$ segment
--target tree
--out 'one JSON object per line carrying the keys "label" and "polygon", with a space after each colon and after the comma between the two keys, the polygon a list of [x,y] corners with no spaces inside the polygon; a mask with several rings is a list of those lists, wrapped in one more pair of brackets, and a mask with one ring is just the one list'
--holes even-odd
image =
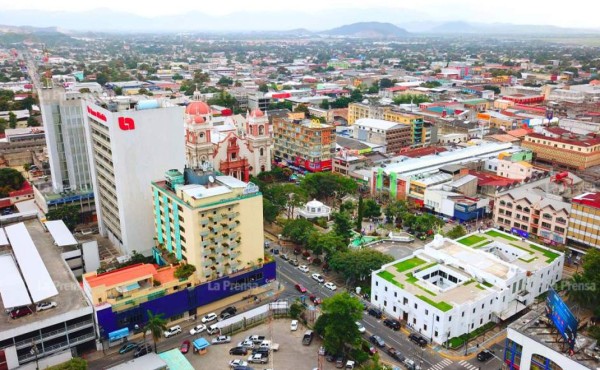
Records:
{"label": "tree", "polygon": [[17,119],[16,114],[11,111],[10,113],[9,111],[9,125],[12,129],[16,128],[17,124]]}
{"label": "tree", "polygon": [[335,233],[341,237],[345,243],[349,243],[350,239],[353,235],[352,229],[353,227],[352,222],[350,216],[346,213],[342,213],[338,212],[333,214],[334,226],[333,228]]}
{"label": "tree", "polygon": [[297,301],[293,303],[292,303],[290,307],[290,315],[292,319],[298,319],[301,315],[304,310],[304,306],[300,303]]}
{"label": "tree", "polygon": [[0,197],[7,197],[9,192],[21,189],[25,180],[22,174],[18,170],[11,168],[7,167],[0,169]]}
{"label": "tree", "polygon": [[351,249],[346,252],[334,254],[329,261],[329,263],[332,269],[342,274],[347,281],[355,282],[356,281],[362,281],[370,278],[372,271],[380,269],[385,264],[392,262],[395,259],[391,256],[369,248],[365,248],[361,249]]}
{"label": "tree", "polygon": [[157,343],[162,337],[164,332],[167,328],[166,325],[166,321],[163,317],[163,314],[154,315],[151,310],[147,310],[147,314],[148,320],[144,328],[144,336],[147,331],[151,333],[154,344],[154,348],[155,354],[157,351]]}
{"label": "tree", "polygon": [[363,95],[359,88],[352,90],[350,97],[350,99],[354,102],[359,102],[363,100]]}
{"label": "tree", "polygon": [[332,231],[324,234],[319,234],[318,242],[326,254],[331,257],[338,252],[342,252],[347,250],[347,246],[348,244],[344,242],[343,237]]}
{"label": "tree", "polygon": [[237,103],[236,99],[230,94],[224,90],[222,90],[217,94],[207,101],[209,105],[217,105],[233,109],[234,107]]}
{"label": "tree", "polygon": [[402,95],[395,96],[393,99],[394,104],[418,104],[431,101],[429,97],[423,94],[400,94]]}
{"label": "tree", "polygon": [[434,81],[429,81],[425,82],[420,85],[422,87],[431,88],[435,88],[441,86],[441,83],[438,81],[432,80]]}
{"label": "tree", "polygon": [[380,206],[375,200],[371,199],[367,199],[364,203],[364,217],[371,218],[379,218],[381,215],[381,208]]}
{"label": "tree", "polygon": [[178,266],[174,273],[175,277],[181,280],[186,279],[192,275],[196,270],[196,266],[189,264],[185,264]]}
{"label": "tree", "polygon": [[326,110],[330,109],[330,104],[328,100],[323,100],[321,104],[318,106],[322,109],[325,109]]}
{"label": "tree", "polygon": [[395,219],[397,225],[401,225],[402,220],[402,216],[408,212],[408,204],[404,201],[394,201],[390,203],[385,209],[386,223],[392,223]]}
{"label": "tree", "polygon": [[347,108],[349,104],[353,102],[354,101],[350,98],[346,97],[341,97],[330,103],[330,107],[333,108]]}
{"label": "tree", "polygon": [[65,205],[52,209],[50,209],[46,215],[47,220],[62,220],[65,224],[69,230],[73,231],[80,221],[79,208],[77,205]]}
{"label": "tree", "polygon": [[485,85],[482,87],[486,90],[488,90],[495,91],[493,92],[497,95],[501,93],[501,91],[500,87],[493,85]]}
{"label": "tree", "polygon": [[340,205],[339,210],[341,212],[345,212],[349,214],[353,214],[355,206],[355,205],[352,201],[348,200],[347,200]]}
{"label": "tree", "polygon": [[263,198],[263,217],[265,221],[269,223],[273,223],[276,219],[280,212],[280,208],[275,205],[268,199],[264,197]]}
{"label": "tree", "polygon": [[267,93],[269,90],[268,85],[264,83],[262,84],[260,84],[258,88],[258,91],[265,93]]}
{"label": "tree", "polygon": [[57,365],[51,366],[46,369],[50,370],[87,370],[88,368],[87,361],[83,359],[78,357],[75,357],[65,362]]}
{"label": "tree", "polygon": [[387,78],[382,78],[379,82],[379,86],[381,89],[393,87],[394,85],[393,81],[391,79]]}
{"label": "tree", "polygon": [[308,174],[302,179],[300,186],[305,189],[309,197],[315,198],[321,200],[329,199],[334,195],[339,199],[348,194],[355,193],[357,189],[357,185],[355,181],[349,178],[343,176],[337,173],[327,172],[320,172],[316,173]]}
{"label": "tree", "polygon": [[294,110],[294,112],[301,112],[305,114],[305,117],[309,112],[308,107],[304,104],[299,104]]}
{"label": "tree", "polygon": [[356,230],[357,232],[361,232],[362,228],[362,224],[365,210],[362,196],[359,196],[358,206],[356,224]]}
{"label": "tree", "polygon": [[3,134],[8,125],[8,123],[4,118],[0,118],[0,133],[2,133]]}
{"label": "tree", "polygon": [[288,220],[285,224],[282,231],[282,235],[291,239],[295,243],[305,246],[311,233],[315,231],[314,225],[309,221],[305,219],[299,218],[301,219]]}
{"label": "tree", "polygon": [[38,127],[41,125],[40,122],[38,122],[34,116],[29,116],[27,120],[27,123],[28,127]]}
{"label": "tree", "polygon": [[232,78],[229,78],[225,76],[223,76],[218,80],[217,85],[224,86],[229,86],[233,85],[234,82]]}
{"label": "tree", "polygon": [[325,299],[321,305],[322,314],[315,324],[315,331],[324,338],[323,343],[326,350],[331,353],[344,353],[348,346],[353,347],[359,344],[361,340],[361,335],[355,322],[361,319],[362,316],[363,306],[360,300],[345,292]]}
{"label": "tree", "polygon": [[453,239],[457,239],[465,235],[466,235],[466,231],[462,225],[457,225],[449,231],[446,235],[449,238]]}

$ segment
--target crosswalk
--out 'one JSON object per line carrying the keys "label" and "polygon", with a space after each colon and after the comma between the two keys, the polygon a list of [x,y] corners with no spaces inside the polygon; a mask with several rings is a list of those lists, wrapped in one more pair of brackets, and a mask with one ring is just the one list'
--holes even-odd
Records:
{"label": "crosswalk", "polygon": [[469,370],[477,370],[481,369],[477,366],[471,364],[464,360],[463,360],[459,362],[459,366],[460,365],[464,367]]}
{"label": "crosswalk", "polygon": [[445,359],[431,366],[428,370],[442,370],[451,364],[452,364],[452,361],[448,359]]}

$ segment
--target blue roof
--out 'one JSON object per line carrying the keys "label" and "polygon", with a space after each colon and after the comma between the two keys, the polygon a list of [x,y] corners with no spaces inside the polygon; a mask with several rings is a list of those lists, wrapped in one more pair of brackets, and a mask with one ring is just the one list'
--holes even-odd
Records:
{"label": "blue roof", "polygon": [[205,338],[201,337],[193,341],[193,343],[194,347],[198,350],[201,350],[207,348],[210,344]]}

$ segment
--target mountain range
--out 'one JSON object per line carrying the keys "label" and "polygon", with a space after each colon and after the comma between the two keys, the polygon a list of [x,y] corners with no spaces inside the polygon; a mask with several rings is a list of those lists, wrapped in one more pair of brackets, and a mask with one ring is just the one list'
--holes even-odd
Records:
{"label": "mountain range", "polygon": [[[409,33],[426,34],[549,34],[600,33],[600,28],[591,29],[565,28],[548,25],[522,25],[506,23],[483,23],[460,21],[430,21],[426,14],[414,10],[397,8],[372,8],[367,12],[354,9],[333,9],[312,13],[295,12],[291,19],[289,12],[272,11],[252,12],[237,12],[222,16],[212,16],[196,11],[189,11],[183,14],[162,16],[150,18],[123,12],[102,8],[81,12],[65,12],[34,10],[15,10],[3,9],[0,13],[0,26],[0,32],[9,32],[12,26],[31,26],[48,29],[55,27],[59,30],[121,32],[212,32],[216,33],[229,32],[266,32],[302,36],[317,34],[336,36],[367,37],[406,37]],[[31,29],[21,28],[24,32],[31,32]],[[379,22],[365,22],[365,18]]]}

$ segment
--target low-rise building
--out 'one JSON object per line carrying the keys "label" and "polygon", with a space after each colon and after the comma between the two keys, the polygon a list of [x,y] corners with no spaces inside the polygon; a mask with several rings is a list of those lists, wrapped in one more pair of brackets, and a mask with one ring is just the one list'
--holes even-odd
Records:
{"label": "low-rise building", "polygon": [[385,311],[387,316],[401,320],[411,329],[420,333],[435,343],[442,344],[453,338],[466,334],[489,323],[507,319],[524,310],[533,303],[534,298],[547,291],[552,285],[561,280],[564,258],[563,254],[494,229],[473,233],[455,241],[436,235],[433,241],[404,259],[384,265],[380,270],[373,272],[371,279],[371,303]]}
{"label": "low-rise building", "polygon": [[362,118],[355,122],[353,131],[355,139],[371,143],[385,146],[385,153],[395,154],[399,152],[401,148],[412,145],[412,130],[411,126],[378,119]]}
{"label": "low-rise building", "polygon": [[587,192],[573,198],[568,227],[568,233],[567,238],[571,241],[590,247],[600,248],[600,193],[593,193]]}
{"label": "low-rise building", "polygon": [[526,135],[521,147],[534,151],[536,159],[551,163],[559,164],[564,166],[581,170],[600,164],[600,138],[593,136],[584,136],[576,135],[566,130],[555,127],[546,129],[540,133],[533,133]]}

